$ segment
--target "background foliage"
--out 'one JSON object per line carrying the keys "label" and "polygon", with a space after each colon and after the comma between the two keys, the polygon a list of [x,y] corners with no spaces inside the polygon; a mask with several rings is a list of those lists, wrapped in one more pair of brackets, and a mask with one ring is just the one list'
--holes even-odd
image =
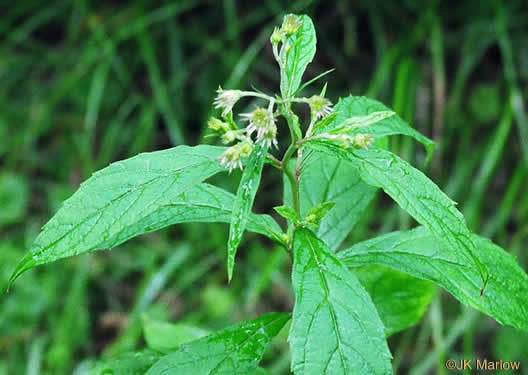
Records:
{"label": "background foliage", "polygon": [[[257,6],[244,1],[106,2],[35,1],[0,4],[0,204],[0,287],[4,289],[11,272],[42,226],[90,174],[118,159],[183,143],[209,142],[205,130],[216,88],[246,88],[254,86],[266,92],[278,91],[279,77],[267,38],[285,12],[307,13],[313,18],[318,34],[318,52],[305,77],[311,78],[335,66],[328,79],[328,97],[366,94],[384,102],[440,146],[429,165],[425,164],[426,153],[407,138],[391,138],[390,149],[422,168],[456,201],[472,230],[490,238],[509,251],[527,268],[528,220],[528,123],[526,112],[528,89],[528,9],[522,1],[402,2],[352,1],[266,1]],[[290,311],[293,304],[288,256],[263,237],[245,233],[232,283],[227,286],[225,272],[227,224],[184,224],[137,238],[110,252],[100,252],[41,267],[24,274],[9,293],[0,296],[0,374],[83,374],[94,359],[144,347],[144,340],[154,340],[161,321],[181,321],[208,331],[271,311]],[[438,289],[432,288],[433,300],[420,324],[389,339],[398,374],[444,373],[443,358],[477,358],[516,360],[528,357],[528,336],[463,307]],[[346,240],[346,246],[385,232],[416,226],[410,217],[380,194],[365,210],[364,219]],[[256,211],[274,214],[270,208],[279,204],[282,185],[279,173],[268,169],[256,199]],[[290,361],[284,332],[264,358],[264,364],[274,374],[288,374]],[[215,182],[234,192],[241,174],[216,177]],[[279,132],[287,132],[285,124],[279,124]]]}

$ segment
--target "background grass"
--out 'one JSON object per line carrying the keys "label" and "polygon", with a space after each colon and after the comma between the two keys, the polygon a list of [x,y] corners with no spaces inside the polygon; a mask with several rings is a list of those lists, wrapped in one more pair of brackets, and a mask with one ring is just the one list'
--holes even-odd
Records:
{"label": "background grass", "polygon": [[[329,99],[351,94],[378,98],[440,145],[431,164],[426,167],[424,150],[406,138],[391,138],[392,149],[424,170],[458,203],[473,230],[490,238],[516,256],[526,270],[528,263],[528,125],[526,110],[528,91],[528,8],[524,1],[357,1],[263,1],[258,5],[236,0],[129,1],[33,1],[0,3],[0,229],[0,288],[4,288],[12,270],[47,220],[90,174],[116,160],[184,143],[214,142],[203,138],[216,88],[258,88],[267,92],[278,92],[278,74],[268,41],[272,29],[287,12],[307,13],[313,18],[318,37],[318,52],[305,77],[311,78],[334,66],[336,70],[327,77]],[[93,360],[144,347],[142,317],[189,322],[211,330],[272,310],[290,310],[293,304],[287,255],[265,239],[246,233],[232,285],[226,285],[225,256],[227,226],[222,224],[179,225],[129,241],[114,251],[73,258],[27,272],[9,293],[0,296],[0,374],[84,374]],[[440,289],[421,324],[389,339],[397,374],[445,374],[443,358],[477,358],[519,360],[528,358],[528,336],[463,307]],[[393,230],[413,227],[412,219],[380,194],[347,240],[348,244]],[[278,173],[267,169],[255,211],[268,212],[279,203],[282,185]],[[273,374],[289,374],[289,357],[285,336],[278,338],[263,361]],[[217,182],[234,192],[240,173],[216,178]],[[312,85],[305,94],[320,90],[320,85]],[[526,360],[521,373],[528,374]]]}

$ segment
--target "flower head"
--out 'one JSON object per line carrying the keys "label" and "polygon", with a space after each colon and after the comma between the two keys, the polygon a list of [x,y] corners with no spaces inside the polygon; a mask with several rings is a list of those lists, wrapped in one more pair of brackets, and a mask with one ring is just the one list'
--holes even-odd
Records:
{"label": "flower head", "polygon": [[277,139],[276,141],[277,129],[273,113],[270,110],[263,108],[258,107],[253,112],[241,115],[245,120],[249,121],[249,125],[245,128],[249,136],[256,131],[257,133],[257,142],[262,141],[266,142],[270,147],[272,144],[277,148]]}
{"label": "flower head", "polygon": [[218,88],[217,92],[217,96],[213,103],[216,109],[221,108],[223,109],[222,116],[226,116],[230,112],[237,101],[241,98],[243,94],[240,90],[223,90],[222,88]]}
{"label": "flower head", "polygon": [[331,101],[327,99],[322,96],[315,95],[308,99],[308,103],[310,107],[313,116],[317,119],[321,119],[331,114],[333,110]]}
{"label": "flower head", "polygon": [[242,141],[230,147],[222,154],[220,163],[224,166],[229,169],[229,173],[231,173],[233,169],[239,167],[242,171],[242,158],[248,157],[251,153],[253,149],[253,144],[248,141]]}
{"label": "flower head", "polygon": [[299,17],[295,15],[291,14],[289,14],[284,17],[281,29],[286,35],[287,36],[293,35],[294,34],[299,30],[303,23],[303,20]]}

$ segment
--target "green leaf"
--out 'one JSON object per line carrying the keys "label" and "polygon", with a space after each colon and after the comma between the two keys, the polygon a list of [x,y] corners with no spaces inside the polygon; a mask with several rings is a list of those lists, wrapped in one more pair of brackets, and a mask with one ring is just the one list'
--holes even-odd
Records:
{"label": "green leaf", "polygon": [[274,207],[274,209],[279,215],[288,220],[296,224],[300,223],[301,220],[299,216],[295,210],[288,206],[284,205],[282,206]]}
{"label": "green leaf", "polygon": [[270,313],[254,320],[244,322],[195,341],[185,344],[176,351],[162,357],[145,375],[191,374],[196,375],[213,375],[217,374],[244,375],[256,371],[258,364],[271,340],[276,336],[290,318],[290,314],[280,313]]}
{"label": "green leaf", "polygon": [[[345,98],[340,99],[334,108],[337,115],[334,121],[327,125],[318,129],[317,133],[328,132],[333,130],[344,124],[351,118],[357,118],[363,116],[368,116],[378,112],[392,113],[392,111],[382,103],[373,99],[361,96],[350,96]],[[350,131],[348,134],[353,135],[360,133],[366,133],[370,134],[376,139],[391,135],[400,134],[409,136],[420,142],[425,146],[430,157],[435,148],[434,142],[417,131],[408,124],[398,115],[395,114],[373,123],[366,127],[359,127],[355,130]]]}
{"label": "green leaf", "polygon": [[528,277],[513,257],[490,241],[472,233],[470,237],[477,247],[480,260],[489,270],[489,279],[481,297],[481,281],[479,269],[472,263],[468,263],[466,257],[451,249],[439,238],[422,226],[410,231],[394,232],[357,244],[337,255],[349,266],[354,267],[369,264],[377,264],[393,268],[419,278],[432,281],[440,285],[461,302],[491,316],[499,322],[528,331]]}
{"label": "green leaf", "polygon": [[297,90],[300,86],[302,78],[307,66],[314,58],[316,50],[316,34],[314,26],[309,16],[305,15],[299,15],[302,21],[302,25],[296,33],[287,38],[286,42],[288,47],[283,45],[280,58],[284,63],[284,75],[281,79],[281,93],[284,98],[291,97]]}
{"label": "green leaf", "polygon": [[303,228],[296,230],[294,240],[294,260],[292,276],[296,300],[289,339],[292,355],[292,370],[297,375],[337,375],[392,374],[391,355],[388,348],[382,323],[368,294],[351,271],[337,259],[330,249],[309,230]]}
{"label": "green leaf", "polygon": [[353,148],[344,149],[330,142],[318,142],[316,147],[339,156],[353,164],[358,170],[361,178],[368,184],[376,187],[380,187],[404,209],[421,224],[425,226],[443,243],[445,248],[454,253],[468,264],[475,264],[480,271],[483,287],[487,276],[487,271],[476,255],[477,250],[463,216],[456,208],[456,203],[446,195],[425,175],[397,156],[387,151],[371,148],[358,150]]}
{"label": "green leaf", "polygon": [[[324,153],[310,150],[310,154],[306,156],[302,166],[300,184],[300,195],[301,213],[305,218],[312,208],[328,201],[334,202],[335,205],[322,220],[316,233],[318,237],[322,240],[332,249],[336,250],[348,234],[359,220],[370,202],[374,197],[377,189],[363,182],[354,166],[338,157]],[[284,178],[285,203],[291,202],[291,190],[288,179]]]}
{"label": "green leaf", "polygon": [[168,322],[156,320],[151,318],[143,314],[142,319],[144,334],[148,347],[164,353],[174,350],[186,343],[196,340],[209,334],[208,331],[198,327],[184,323],[173,324]]}
{"label": "green leaf", "polygon": [[126,160],[117,162],[97,172],[85,182],[73,196],[67,200],[59,211],[44,227],[32,246],[30,252],[21,260],[11,278],[11,283],[23,272],[38,265],[52,262],[63,258],[112,247],[131,237],[130,231],[137,235],[136,224],[148,218],[155,218],[157,210],[170,204],[181,194],[207,178],[224,170],[217,159],[226,148],[214,146],[180,146],[171,149],[141,154]]}
{"label": "green leaf", "polygon": [[389,268],[374,266],[357,267],[353,270],[361,283],[371,297],[374,303],[384,325],[387,337],[418,323],[425,312],[434,294],[435,288],[433,283],[413,277]]}
{"label": "green leaf", "polygon": [[90,375],[142,375],[156,362],[160,359],[161,354],[153,350],[148,349],[138,352],[125,353],[113,358],[100,362],[90,371]]}
{"label": "green leaf", "polygon": [[263,166],[266,159],[267,151],[269,146],[264,141],[256,144],[245,166],[237,192],[236,198],[233,207],[228,243],[228,253],[227,258],[228,278],[230,282],[233,271],[236,253],[247,224],[258,188],[260,183]]}
{"label": "green leaf", "polygon": [[[356,116],[350,117],[345,120],[340,124],[328,133],[336,134],[357,133],[361,129],[377,123],[389,118],[395,115],[395,112],[389,111],[379,111],[363,116]],[[365,130],[368,131],[369,129]]]}

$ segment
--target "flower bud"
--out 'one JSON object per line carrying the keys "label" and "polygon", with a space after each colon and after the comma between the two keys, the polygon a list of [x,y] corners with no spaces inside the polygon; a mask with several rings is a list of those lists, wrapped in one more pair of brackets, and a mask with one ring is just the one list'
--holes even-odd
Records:
{"label": "flower bud", "polygon": [[270,38],[270,42],[273,44],[277,44],[281,42],[282,40],[283,34],[280,28],[276,27],[275,27],[273,32]]}
{"label": "flower bud", "polygon": [[290,36],[294,34],[299,30],[303,23],[303,22],[300,17],[297,16],[292,14],[289,14],[284,17],[283,22],[281,28],[282,32],[287,36]]}
{"label": "flower bud", "polygon": [[374,141],[374,138],[369,134],[356,134],[353,138],[353,139],[352,143],[354,147],[359,148],[366,148],[371,145]]}
{"label": "flower bud", "polygon": [[232,143],[232,142],[236,140],[236,131],[232,130],[228,130],[223,134],[221,138],[223,143],[226,144]]}
{"label": "flower bud", "polygon": [[229,128],[228,124],[214,117],[211,117],[208,122],[208,128],[212,129],[213,131],[222,133],[226,132]]}

